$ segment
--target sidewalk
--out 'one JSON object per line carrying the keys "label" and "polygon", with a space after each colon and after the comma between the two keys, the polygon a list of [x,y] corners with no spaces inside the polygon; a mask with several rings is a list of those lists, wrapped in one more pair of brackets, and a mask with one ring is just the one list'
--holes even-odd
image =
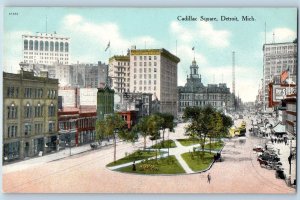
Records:
{"label": "sidewalk", "polygon": [[[277,154],[279,150],[278,158],[279,157],[280,159],[281,164],[282,162],[282,167],[284,168],[284,172],[286,176],[286,179],[290,178],[289,177],[289,170],[290,166],[289,163],[288,158],[290,154],[290,145],[289,141],[286,146],[284,142],[280,143],[274,143],[273,148],[274,146],[274,150],[276,150]],[[293,183],[296,178],[296,159],[292,159],[291,162],[291,182]],[[296,143],[294,139],[292,145],[293,149],[294,148],[296,147]]]}
{"label": "sidewalk", "polygon": [[[4,173],[8,173],[10,172],[23,170],[30,167],[35,166],[49,162],[61,159],[68,157],[75,155],[89,151],[93,151],[92,150],[89,143],[78,147],[66,148],[62,150],[53,153],[38,157],[29,158],[15,162],[10,164],[6,164],[2,166],[2,172]],[[102,142],[101,147],[98,147],[99,149],[103,147],[108,146],[113,144],[113,140],[109,140],[111,141],[109,142],[106,141]],[[116,141],[119,142],[121,141]]]}

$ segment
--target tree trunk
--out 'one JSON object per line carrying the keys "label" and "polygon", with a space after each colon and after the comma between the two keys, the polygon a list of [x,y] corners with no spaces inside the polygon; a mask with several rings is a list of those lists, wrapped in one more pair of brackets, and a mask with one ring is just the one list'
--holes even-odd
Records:
{"label": "tree trunk", "polygon": [[146,135],[144,138],[144,151],[146,148]]}
{"label": "tree trunk", "polygon": [[157,137],[155,141],[156,141],[155,147],[156,145],[156,162],[157,160],[158,155],[157,150],[158,150],[157,145]]}
{"label": "tree trunk", "polygon": [[162,147],[164,147],[164,138],[165,128],[163,131],[163,138]]}
{"label": "tree trunk", "polygon": [[114,137],[114,162],[116,162],[116,137]]}
{"label": "tree trunk", "polygon": [[211,136],[210,138],[210,154],[211,152]]}

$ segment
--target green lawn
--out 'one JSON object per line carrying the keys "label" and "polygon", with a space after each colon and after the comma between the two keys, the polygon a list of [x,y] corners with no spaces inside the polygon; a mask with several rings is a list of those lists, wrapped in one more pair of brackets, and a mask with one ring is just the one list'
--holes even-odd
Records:
{"label": "green lawn", "polygon": [[141,174],[174,174],[185,173],[184,169],[180,165],[175,157],[176,156],[168,156],[170,157],[158,159],[157,164],[155,159],[151,160],[146,161],[148,162],[140,163],[136,164],[136,171],[132,171],[132,167],[131,165],[123,168],[117,169],[117,171],[132,173]]}
{"label": "green lawn", "polygon": [[194,138],[190,138],[186,139],[177,139],[177,142],[178,140],[181,144],[181,145],[185,146],[196,145],[194,144],[199,144],[199,140]]}
{"label": "green lawn", "polygon": [[[150,148],[159,149],[164,148],[168,148],[168,144],[169,146],[169,148],[175,148],[176,146],[175,142],[172,140],[165,140],[164,143],[162,142],[164,141],[162,141],[156,145],[151,146]],[[163,144],[165,145],[163,147],[162,143]]]}
{"label": "green lawn", "polygon": [[[213,158],[214,154],[213,153],[205,152],[203,157],[201,160],[200,154],[203,152],[198,152],[199,151],[195,152],[188,152],[180,155],[182,156],[182,157],[191,169],[196,172],[199,171],[207,169],[212,162],[213,162]],[[195,155],[192,158],[191,154]]]}
{"label": "green lawn", "polygon": [[155,156],[156,155],[155,151],[137,151],[125,157],[120,159],[115,162],[112,162],[106,165],[107,166],[109,167],[118,165],[134,161],[139,160],[140,160]]}
{"label": "green lawn", "polygon": [[[215,142],[212,141],[211,145],[211,149],[214,150],[220,150],[224,145],[225,144],[221,141]],[[205,144],[204,148],[206,149],[210,149],[210,144]]]}

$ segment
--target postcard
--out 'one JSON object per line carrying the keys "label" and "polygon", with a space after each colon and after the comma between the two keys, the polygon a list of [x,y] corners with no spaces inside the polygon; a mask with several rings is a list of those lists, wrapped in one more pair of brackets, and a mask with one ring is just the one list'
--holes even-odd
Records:
{"label": "postcard", "polygon": [[56,7],[5,7],[4,12],[3,89],[2,172],[3,192],[8,193],[173,193],[220,194],[234,193],[251,194],[296,194],[297,114],[298,13],[296,8],[152,8]]}

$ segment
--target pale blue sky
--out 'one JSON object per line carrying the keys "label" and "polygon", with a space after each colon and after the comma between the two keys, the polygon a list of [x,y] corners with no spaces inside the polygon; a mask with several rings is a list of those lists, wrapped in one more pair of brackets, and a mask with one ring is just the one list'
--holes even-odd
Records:
{"label": "pale blue sky", "polygon": [[[71,37],[70,49],[71,53],[71,63],[80,62],[96,63],[97,61],[108,62],[108,57],[117,54],[125,54],[132,44],[140,48],[156,48],[165,48],[176,55],[176,39],[177,41],[177,55],[181,60],[178,66],[178,84],[183,86],[193,57],[192,47],[195,46],[196,52],[196,58],[202,78],[204,84],[224,82],[231,88],[232,84],[231,78],[232,51],[236,51],[236,91],[244,101],[254,101],[262,74],[262,46],[264,42],[264,24],[267,23],[267,42],[273,42],[273,31],[275,35],[275,42],[291,42],[296,38],[297,24],[297,10],[289,8],[237,8],[233,9],[227,8],[190,8],[155,8],[149,9],[135,8],[6,8],[4,15],[4,71],[15,72],[20,69],[18,64],[21,60],[22,41],[20,36],[25,33],[46,32],[46,15],[48,20],[47,27],[49,33],[55,31],[60,35]],[[211,22],[182,22],[177,20],[177,16],[210,17],[216,17],[219,21]],[[225,22],[220,20],[220,16],[237,17],[240,21]],[[242,21],[241,16],[253,16],[256,21]],[[112,46],[108,52],[104,51],[109,40]],[[9,12],[17,12],[19,15],[9,15]]]}

